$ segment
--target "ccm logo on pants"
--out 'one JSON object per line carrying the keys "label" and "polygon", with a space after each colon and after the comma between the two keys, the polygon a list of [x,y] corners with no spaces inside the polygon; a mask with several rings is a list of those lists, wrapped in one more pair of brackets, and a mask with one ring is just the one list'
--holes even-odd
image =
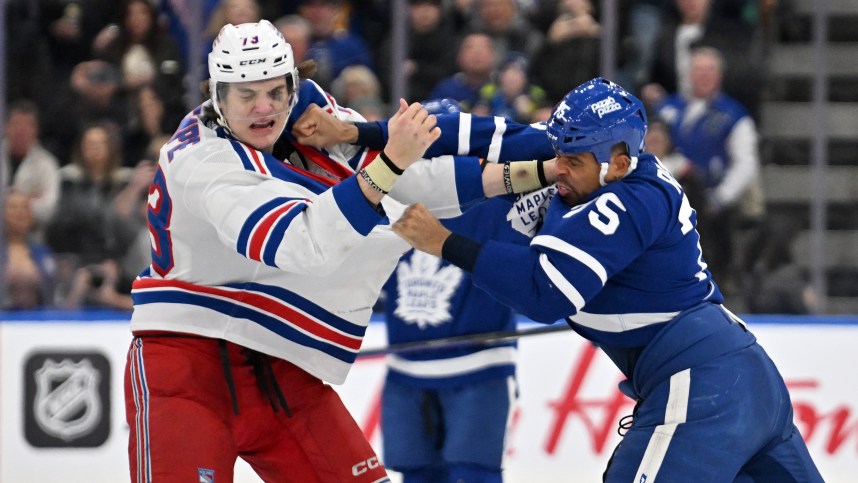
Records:
{"label": "ccm logo on pants", "polygon": [[369,470],[374,469],[380,466],[377,456],[374,456],[364,461],[362,461],[352,466],[352,472],[353,476],[358,476],[365,473]]}

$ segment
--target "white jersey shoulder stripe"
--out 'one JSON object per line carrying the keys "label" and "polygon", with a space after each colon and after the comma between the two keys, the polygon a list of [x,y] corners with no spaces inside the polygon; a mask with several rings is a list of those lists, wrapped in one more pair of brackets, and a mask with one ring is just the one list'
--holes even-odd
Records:
{"label": "white jersey shoulder stripe", "polygon": [[579,312],[586,302],[580,293],[560,272],[550,261],[545,253],[539,255],[540,266],[541,266],[549,278],[573,305]]}
{"label": "white jersey shoulder stripe", "polygon": [[500,155],[504,133],[506,132],[506,123],[504,118],[495,116],[494,120],[495,128],[490,143],[486,160],[493,162],[498,162]]}
{"label": "white jersey shoulder stripe", "polygon": [[244,166],[247,170],[257,172],[268,176],[269,172],[265,165],[263,156],[256,150],[239,141],[230,138],[230,143],[242,162]]}
{"label": "white jersey shoulder stripe", "polygon": [[465,113],[461,113],[459,117],[458,146],[458,155],[467,155],[470,151],[471,123],[472,119],[471,114]]}
{"label": "white jersey shoulder stripe", "polygon": [[571,257],[582,263],[595,273],[598,276],[603,286],[606,282],[608,277],[604,266],[595,258],[584,251],[565,241],[553,236],[547,235],[539,235],[532,238],[531,245],[541,246],[555,250]]}

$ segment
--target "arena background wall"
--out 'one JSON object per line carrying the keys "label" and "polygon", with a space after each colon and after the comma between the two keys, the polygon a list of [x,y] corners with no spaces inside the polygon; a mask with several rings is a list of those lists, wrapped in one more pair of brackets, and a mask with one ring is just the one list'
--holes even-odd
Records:
{"label": "arena background wall", "polygon": [[[127,446],[128,429],[124,420],[123,373],[129,341],[128,314],[115,312],[56,312],[0,313],[0,483],[23,483],[51,481],[91,483],[128,481]],[[633,404],[615,388],[621,376],[607,358],[571,331],[521,338],[518,371],[520,396],[508,442],[505,470],[506,482],[596,482],[620,437],[616,431],[618,418],[631,412]],[[858,316],[745,316],[745,320],[782,371],[789,387],[798,424],[827,483],[850,483],[858,472],[858,349]],[[380,451],[379,398],[385,370],[383,357],[359,358],[345,384],[336,388],[376,448]],[[383,323],[373,320],[363,348],[381,347],[386,343]],[[244,462],[238,462],[235,482],[260,482]],[[526,319],[520,319],[520,329],[537,326]]]}

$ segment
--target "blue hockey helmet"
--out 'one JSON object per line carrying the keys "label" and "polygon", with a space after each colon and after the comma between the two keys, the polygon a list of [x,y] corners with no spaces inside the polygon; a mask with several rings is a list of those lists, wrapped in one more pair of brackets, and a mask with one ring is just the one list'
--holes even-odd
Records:
{"label": "blue hockey helmet", "polygon": [[461,105],[455,99],[449,98],[436,98],[438,99],[427,100],[422,103],[424,109],[426,109],[429,114],[437,115],[444,114],[453,114],[462,112]]}
{"label": "blue hockey helmet", "polygon": [[593,153],[598,163],[609,163],[612,146],[623,141],[628,147],[630,157],[637,156],[642,150],[647,124],[645,109],[641,101],[622,87],[606,79],[598,77],[583,84],[574,89],[555,107],[547,124],[547,135],[557,154]]}

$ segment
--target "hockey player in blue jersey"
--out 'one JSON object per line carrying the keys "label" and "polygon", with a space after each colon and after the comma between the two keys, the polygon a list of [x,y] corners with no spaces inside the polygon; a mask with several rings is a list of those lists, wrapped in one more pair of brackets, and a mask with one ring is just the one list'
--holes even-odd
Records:
{"label": "hockey player in blue jersey", "polygon": [[[387,467],[402,473],[404,483],[438,483],[462,481],[476,483],[501,482],[506,431],[517,394],[515,375],[516,345],[513,341],[497,344],[389,354],[386,359],[388,369],[382,396],[381,421],[384,461]],[[513,330],[516,325],[511,310],[471,283],[469,274],[446,261],[419,251],[411,250],[400,261],[394,273],[385,285],[385,316],[388,344],[424,341],[453,336]],[[528,240],[526,228],[520,231],[505,220],[511,205],[504,199],[491,199],[444,223],[451,229],[464,228],[477,229],[482,237],[523,243]],[[433,114],[458,112],[458,103],[445,99],[423,103],[424,109]]]}
{"label": "hockey player in blue jersey", "polygon": [[421,205],[412,205],[394,225],[394,230],[420,251],[441,257],[468,272],[476,285],[530,318],[546,323],[564,318],[576,332],[601,347],[627,378],[619,388],[637,402],[631,423],[622,427],[625,431],[604,475],[607,482],[822,482],[794,421],[790,398],[782,376],[744,323],[722,306],[723,298],[706,267],[695,228],[696,216],[680,186],[655,157],[641,151],[647,120],[640,101],[618,85],[598,77],[574,89],[555,108],[547,127],[547,137],[557,154],[557,191],[533,239],[525,245],[496,241],[478,241],[464,233],[452,233]]}

